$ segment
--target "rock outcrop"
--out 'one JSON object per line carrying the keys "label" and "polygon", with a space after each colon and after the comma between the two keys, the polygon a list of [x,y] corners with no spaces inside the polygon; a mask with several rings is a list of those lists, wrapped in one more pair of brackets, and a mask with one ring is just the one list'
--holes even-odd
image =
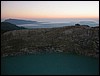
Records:
{"label": "rock outcrop", "polygon": [[99,27],[94,28],[96,27],[79,26],[65,26],[67,27],[53,28],[45,28],[29,30],[25,29],[27,30],[17,30],[5,32],[5,33],[1,35],[1,55],[4,56],[14,55],[29,54],[45,53],[60,52],[64,52],[69,53],[67,52],[74,53],[81,55],[91,56],[95,57],[99,57]]}

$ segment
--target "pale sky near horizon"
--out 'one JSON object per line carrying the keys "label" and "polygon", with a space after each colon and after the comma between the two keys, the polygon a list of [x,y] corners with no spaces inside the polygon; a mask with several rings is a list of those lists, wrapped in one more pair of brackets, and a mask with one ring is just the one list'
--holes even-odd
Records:
{"label": "pale sky near horizon", "polygon": [[1,19],[6,18],[99,18],[99,1],[1,1]]}

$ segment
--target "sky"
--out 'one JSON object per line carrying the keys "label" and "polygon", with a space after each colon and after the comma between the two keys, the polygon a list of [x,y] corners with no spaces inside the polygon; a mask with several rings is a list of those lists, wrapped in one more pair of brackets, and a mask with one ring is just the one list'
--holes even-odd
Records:
{"label": "sky", "polygon": [[1,19],[14,18],[99,18],[99,1],[1,1]]}

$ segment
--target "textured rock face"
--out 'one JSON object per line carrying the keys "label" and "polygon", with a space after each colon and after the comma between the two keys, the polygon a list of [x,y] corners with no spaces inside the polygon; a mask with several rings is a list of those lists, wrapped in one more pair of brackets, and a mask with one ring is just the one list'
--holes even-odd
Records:
{"label": "textured rock face", "polygon": [[80,54],[91,56],[97,57],[99,56],[98,52],[99,54],[99,28],[94,28],[82,26],[65,26],[67,27],[57,28],[48,28],[42,29],[26,30],[17,30],[6,32],[2,35],[1,36],[1,52],[2,56],[7,56],[12,54],[15,55],[19,54],[34,53],[38,53],[55,52],[68,52]]}

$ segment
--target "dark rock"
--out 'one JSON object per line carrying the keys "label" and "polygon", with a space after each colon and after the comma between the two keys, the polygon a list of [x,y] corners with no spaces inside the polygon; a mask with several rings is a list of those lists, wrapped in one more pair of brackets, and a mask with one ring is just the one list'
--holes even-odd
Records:
{"label": "dark rock", "polygon": [[[42,29],[26,30],[17,30],[6,32],[5,33],[1,35],[1,55],[4,56],[15,55],[14,51],[15,53],[16,51],[16,55],[21,54],[19,55],[26,54],[35,54],[58,52],[64,52],[69,53],[67,52],[78,54],[89,56],[98,57],[99,43],[99,29],[89,27],[89,29],[85,29],[84,26],[65,26],[67,27],[59,28],[48,28]],[[45,33],[45,31],[47,31],[48,29],[49,31]],[[88,27],[87,25],[86,27]]]}

